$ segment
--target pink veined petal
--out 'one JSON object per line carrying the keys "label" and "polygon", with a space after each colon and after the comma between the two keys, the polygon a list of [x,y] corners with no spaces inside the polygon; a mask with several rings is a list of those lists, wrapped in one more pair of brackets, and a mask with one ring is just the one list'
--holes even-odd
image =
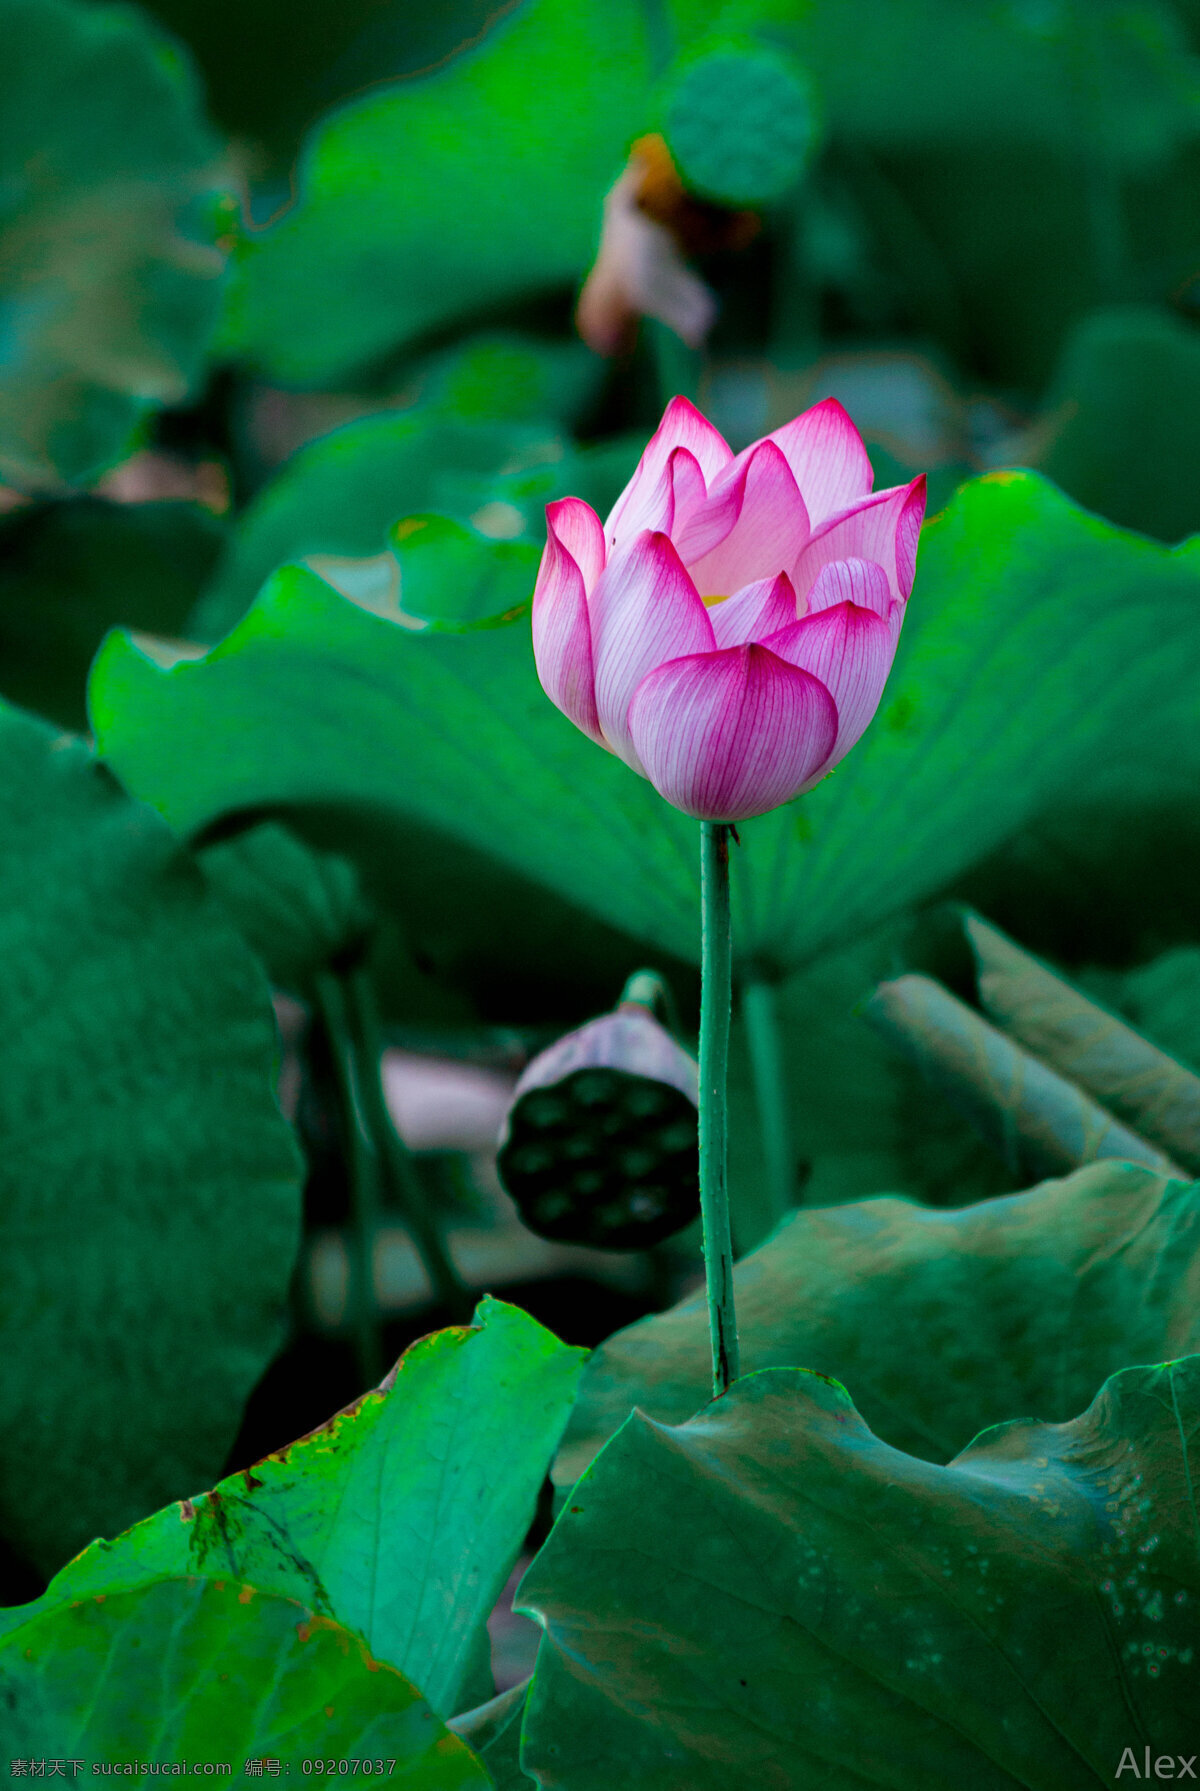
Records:
{"label": "pink veined petal", "polygon": [[781,451],[770,441],[759,443],[737,467],[717,480],[705,503],[672,537],[702,596],[729,594],[756,580],[792,568],[809,536],[808,514],[792,473]]}
{"label": "pink veined petal", "polygon": [[708,608],[717,647],[721,649],[761,640],[796,621],[798,612],[795,592],[786,574],[781,573],[773,578],[765,578],[747,585],[724,601]]}
{"label": "pink veined petal", "polygon": [[667,464],[671,490],[671,507],[665,531],[674,539],[676,531],[685,525],[690,516],[705,503],[707,495],[706,483],[700,466],[694,455],[687,448],[677,447],[671,451]]}
{"label": "pink veined petal", "polygon": [[872,610],[886,618],[895,602],[887,573],[881,565],[865,560],[852,558],[832,562],[823,566],[808,595],[807,608],[809,614],[846,602]]}
{"label": "pink veined petal", "polygon": [[[893,662],[897,632],[885,617],[852,603],[842,603],[809,614],[763,643],[783,660],[816,676],[833,697],[838,713],[837,741],[829,763],[837,763],[861,737],[877,708]],[[893,606],[903,614],[902,604]]]}
{"label": "pink veined petal", "polygon": [[892,488],[871,497],[823,525],[810,539],[793,573],[793,580],[802,596],[814,586],[823,567],[835,561],[857,558],[881,564],[887,574],[893,598],[906,600],[912,587],[918,539],[925,506],[925,477],[921,474],[907,486]]}
{"label": "pink veined petal", "polygon": [[663,797],[685,813],[707,820],[740,821],[776,808],[816,782],[826,767],[836,739],[837,715],[833,699],[818,679],[785,663],[761,645],[755,643],[684,657],[651,670],[639,683],[629,706],[629,727],[645,774]]}
{"label": "pink veined petal", "polygon": [[830,397],[766,437],[778,445],[786,457],[805,502],[814,529],[834,515],[850,507],[871,492],[874,476],[867,450],[851,418],[838,401]]}
{"label": "pink veined petal", "polygon": [[715,641],[709,615],[667,535],[646,531],[611,558],[591,597],[589,608],[598,724],[611,748],[636,770],[640,770],[627,726],[628,705],[639,682],[654,666],[687,654],[712,650]]}
{"label": "pink veined petal", "polygon": [[532,638],[537,675],[549,699],[593,741],[608,748],[598,718],[595,696],[591,626],[583,571],[558,536],[555,518],[550,517],[547,541],[538,572],[532,603]]}
{"label": "pink veined petal", "polygon": [[582,573],[586,592],[592,590],[604,568],[606,555],[603,527],[597,515],[583,499],[567,497],[550,503],[546,508],[548,530],[568,552]]}
{"label": "pink veined petal", "polygon": [[733,458],[731,450],[711,423],[684,397],[674,397],[667,406],[659,426],[644,451],[635,472],[605,521],[605,534],[610,548],[628,542],[645,529],[664,529],[669,526],[668,507],[672,493],[667,467],[673,448],[686,448],[698,465],[707,487]]}

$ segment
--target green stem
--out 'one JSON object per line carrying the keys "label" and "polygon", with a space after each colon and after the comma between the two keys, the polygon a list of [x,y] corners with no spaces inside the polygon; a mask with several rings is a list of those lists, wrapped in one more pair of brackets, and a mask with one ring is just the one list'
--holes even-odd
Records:
{"label": "green stem", "polygon": [[369,1138],[344,978],[326,971],[316,978],[317,1000],[330,1046],[341,1105],[350,1184],[348,1307],[351,1315],[360,1382],[366,1387],[376,1386],[384,1373],[382,1339],[375,1293],[374,1252],[380,1214],[378,1166]]}
{"label": "green stem", "polygon": [[645,333],[659,391],[659,402],[664,407],[676,394],[686,397],[694,403],[698,402],[703,360],[702,351],[688,346],[669,326],[654,318],[645,318],[641,326]]}
{"label": "green stem", "polygon": [[643,1009],[657,1019],[673,1036],[678,1037],[681,1030],[677,1008],[669,985],[659,972],[649,969],[641,969],[631,974],[622,989],[618,1004],[619,1008],[637,1007]]}
{"label": "green stem", "polygon": [[425,1196],[417,1166],[391,1120],[382,1085],[383,1038],[371,982],[365,967],[359,964],[348,972],[346,984],[350,1020],[360,1071],[360,1086],[367,1133],[373,1143],[385,1184],[402,1215],[436,1298],[447,1310],[453,1323],[469,1323],[474,1302],[458,1275]]}
{"label": "green stem", "polygon": [[731,996],[731,931],[729,869],[729,824],[701,822],[702,981],[699,1056],[699,1178],[713,1374],[714,1398],[724,1392],[739,1373],[738,1344],[734,1306],[732,1241],[727,1184],[727,1112],[726,1089]]}
{"label": "green stem", "polygon": [[776,985],[760,978],[743,984],[741,1002],[751,1061],[772,1222],[779,1223],[797,1204],[794,1148],[792,1142],[783,1049],[777,1009]]}

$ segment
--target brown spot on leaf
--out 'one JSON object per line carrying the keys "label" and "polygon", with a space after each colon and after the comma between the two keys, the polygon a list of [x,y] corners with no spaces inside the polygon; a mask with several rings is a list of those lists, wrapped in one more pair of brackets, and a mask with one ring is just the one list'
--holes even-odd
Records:
{"label": "brown spot on leaf", "polygon": [[194,1522],[196,1515],[196,1508],[194,1502],[190,1499],[183,1499],[179,1504],[181,1522]]}

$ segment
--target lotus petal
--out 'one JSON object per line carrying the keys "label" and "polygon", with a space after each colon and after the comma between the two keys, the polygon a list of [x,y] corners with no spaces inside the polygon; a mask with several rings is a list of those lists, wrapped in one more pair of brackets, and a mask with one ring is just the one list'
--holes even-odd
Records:
{"label": "lotus petal", "polygon": [[717,430],[682,396],[670,401],[658,428],[641,457],[637,468],[606,520],[605,532],[610,548],[628,542],[645,529],[667,529],[670,523],[671,483],[667,466],[673,449],[685,447],[697,463],[708,487],[734,456]]}
{"label": "lotus petal", "polygon": [[722,475],[710,488],[707,500],[673,536],[681,556],[702,595],[728,595],[749,583],[793,567],[809,538],[809,520],[804,501],[782,451],[771,441],[760,442],[739,465]]}
{"label": "lotus petal", "polygon": [[645,774],[665,799],[684,812],[706,820],[739,821],[771,810],[813,784],[825,770],[837,736],[837,711],[832,697],[817,677],[789,665],[761,645],[751,644],[690,656],[656,667],[639,682],[629,707],[629,729]]}
{"label": "lotus petal", "polygon": [[814,529],[835,515],[851,507],[872,491],[873,473],[867,450],[851,418],[837,400],[829,397],[768,436],[783,451],[802,494]]}
{"label": "lotus petal", "polygon": [[763,643],[770,651],[793,666],[809,672],[821,681],[836,703],[838,718],[837,738],[831,761],[838,762],[860,737],[876,711],[892,665],[897,637],[888,620],[870,609],[843,602],[804,617]]}
{"label": "lotus petal", "polygon": [[907,485],[880,492],[821,526],[807,543],[792,577],[801,595],[811,590],[824,567],[835,561],[857,558],[881,564],[888,576],[893,599],[906,600],[912,587],[918,538],[925,507],[925,479],[923,474]]}
{"label": "lotus petal", "polygon": [[763,640],[797,620],[798,612],[795,591],[786,574],[781,573],[773,578],[764,578],[747,585],[724,601],[708,608],[717,648],[723,648]]}
{"label": "lotus petal", "polygon": [[[548,510],[549,530],[532,600],[532,636],[535,664],[540,682],[553,703],[598,745],[607,746],[598,718],[595,696],[591,625],[583,571],[556,531],[558,519],[550,516],[549,511],[562,509],[564,505],[551,505]],[[576,520],[573,515],[567,527],[568,534]],[[579,533],[586,545],[586,526]],[[574,506],[579,500],[563,500]]]}
{"label": "lotus petal", "polygon": [[714,649],[715,640],[709,615],[667,535],[644,530],[631,544],[613,554],[593,593],[589,605],[598,723],[611,749],[637,770],[641,770],[628,730],[627,717],[633,692],[647,672],[664,661]]}
{"label": "lotus petal", "polygon": [[567,497],[551,503],[546,508],[548,530],[568,552],[583,575],[585,590],[590,593],[604,568],[607,556],[602,523],[590,506],[581,498]]}
{"label": "lotus petal", "polygon": [[888,576],[884,568],[875,562],[853,558],[829,563],[823,567],[807,597],[807,613],[812,614],[820,610],[848,602],[874,611],[886,619],[895,602]]}

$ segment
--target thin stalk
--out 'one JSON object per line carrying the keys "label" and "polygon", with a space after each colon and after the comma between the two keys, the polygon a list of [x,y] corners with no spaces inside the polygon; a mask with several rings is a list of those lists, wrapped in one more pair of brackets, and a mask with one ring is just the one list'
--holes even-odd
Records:
{"label": "thin stalk", "polygon": [[372,986],[365,966],[357,965],[347,973],[346,988],[350,1020],[360,1071],[360,1086],[366,1129],[376,1151],[384,1183],[402,1214],[434,1294],[455,1323],[469,1323],[474,1302],[458,1275],[428,1203],[417,1166],[391,1120],[382,1085],[383,1038]]}
{"label": "thin stalk", "polygon": [[683,395],[694,403],[699,401],[699,390],[704,361],[702,352],[688,345],[667,325],[657,319],[645,318],[641,327],[645,331],[661,405],[665,406],[675,395]]}
{"label": "thin stalk", "polygon": [[742,985],[741,1003],[750,1055],[772,1222],[777,1223],[796,1207],[796,1177],[782,1039],[779,1025],[776,985],[760,978]]}
{"label": "thin stalk", "polygon": [[671,1034],[677,1037],[681,1030],[677,1007],[669,985],[659,972],[649,969],[641,969],[631,974],[622,989],[618,1004],[619,1008],[641,1008],[660,1021]]}
{"label": "thin stalk", "polygon": [[375,1294],[374,1251],[380,1216],[379,1166],[369,1138],[344,980],[330,971],[317,976],[317,999],[331,1051],[340,1100],[349,1171],[350,1203],[348,1297],[360,1383],[367,1387],[377,1385],[384,1371],[381,1329]]}
{"label": "thin stalk", "polygon": [[729,824],[701,822],[701,957],[702,979],[699,1052],[699,1178],[708,1307],[712,1352],[714,1397],[721,1395],[740,1371],[734,1304],[732,1242],[727,1183],[727,1071],[731,997],[731,934],[729,860]]}

